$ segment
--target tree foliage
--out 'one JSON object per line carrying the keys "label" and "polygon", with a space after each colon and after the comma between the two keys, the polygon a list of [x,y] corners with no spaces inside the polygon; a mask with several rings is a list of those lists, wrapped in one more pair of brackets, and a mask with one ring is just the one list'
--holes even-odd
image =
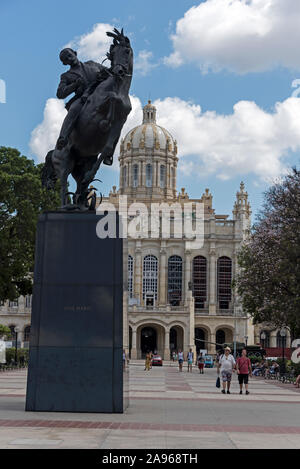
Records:
{"label": "tree foliage", "polygon": [[0,324],[0,338],[4,336],[6,340],[10,338],[11,338],[12,335],[11,332],[10,328],[7,326]]}
{"label": "tree foliage", "polygon": [[32,287],[32,279],[30,275],[33,271],[34,259],[35,237],[38,215],[46,210],[54,210],[59,204],[59,189],[58,184],[54,191],[46,191],[41,184],[41,173],[43,164],[35,165],[34,161],[22,156],[18,150],[6,147],[0,147],[0,300],[14,300],[19,296],[31,293]]}
{"label": "tree foliage", "polygon": [[276,327],[286,326],[291,329],[292,336],[300,335],[300,172],[295,167],[284,179],[274,185],[266,192],[263,208],[254,227],[249,240],[242,248],[237,259],[241,270],[235,281],[238,292],[242,299],[244,310],[254,317],[254,322],[267,322],[272,324]]}

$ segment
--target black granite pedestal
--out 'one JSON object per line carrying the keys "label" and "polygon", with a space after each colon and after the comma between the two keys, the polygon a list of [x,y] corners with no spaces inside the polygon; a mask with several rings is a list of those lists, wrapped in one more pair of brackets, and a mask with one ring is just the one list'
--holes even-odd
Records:
{"label": "black granite pedestal", "polygon": [[[26,411],[98,412],[121,413],[129,403],[123,399],[123,367],[122,363],[123,333],[123,240],[119,238],[109,239],[99,239],[96,234],[96,226],[101,216],[94,213],[75,213],[49,212],[40,216],[38,224],[35,265],[29,364],[26,403]],[[118,235],[118,216],[116,218]]]}

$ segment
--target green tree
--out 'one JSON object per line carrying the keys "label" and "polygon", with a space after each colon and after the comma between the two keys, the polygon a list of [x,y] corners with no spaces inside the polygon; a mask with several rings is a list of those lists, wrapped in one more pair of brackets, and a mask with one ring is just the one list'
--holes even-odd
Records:
{"label": "green tree", "polygon": [[0,266],[0,300],[15,300],[18,296],[32,293],[32,279],[30,275],[33,271],[34,259],[35,237],[38,215],[46,210],[52,210],[59,206],[59,190],[58,183],[53,191],[48,191],[41,186],[41,172],[44,164],[35,165],[34,161],[22,156],[18,150],[6,147],[0,147]]}
{"label": "green tree", "polygon": [[254,317],[254,322],[268,322],[277,327],[286,326],[290,328],[292,337],[300,336],[300,172],[295,167],[286,177],[272,186],[265,194],[265,198],[263,208],[254,227],[249,240],[242,248],[239,253],[238,260],[241,270],[234,282],[242,299],[244,310]]}
{"label": "green tree", "polygon": [[10,328],[4,325],[0,324],[0,337],[4,336],[7,339],[11,338],[11,332]]}

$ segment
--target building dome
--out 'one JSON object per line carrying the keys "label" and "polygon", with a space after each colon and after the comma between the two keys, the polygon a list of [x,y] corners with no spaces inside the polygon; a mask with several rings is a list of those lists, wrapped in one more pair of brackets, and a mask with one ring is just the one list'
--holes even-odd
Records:
{"label": "building dome", "polygon": [[149,99],[147,106],[146,104],[143,109],[143,121],[141,125],[137,126],[128,132],[125,138],[122,140],[121,145],[123,151],[146,149],[167,151],[177,154],[177,142],[167,130],[156,123],[156,109]]}
{"label": "building dome", "polygon": [[156,107],[148,100],[148,104],[143,107],[143,120],[141,124],[128,132],[125,138],[121,140],[119,161],[120,163],[120,194],[125,194],[132,197],[135,200],[153,200],[174,199],[176,196],[176,171],[178,159],[177,154],[177,143],[166,129],[156,124]]}

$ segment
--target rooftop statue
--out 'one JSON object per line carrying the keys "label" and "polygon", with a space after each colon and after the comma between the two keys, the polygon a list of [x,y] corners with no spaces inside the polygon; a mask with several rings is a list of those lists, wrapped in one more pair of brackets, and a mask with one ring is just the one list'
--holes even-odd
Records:
{"label": "rooftop statue", "polygon": [[[74,93],[66,105],[68,113],[64,121],[54,150],[49,151],[46,157],[42,178],[43,185],[48,188],[52,187],[58,178],[61,183],[61,210],[78,210],[85,211],[94,206],[89,204],[89,186],[93,181],[101,164],[112,165],[114,152],[124,124],[131,109],[129,90],[132,78],[133,64],[133,53],[129,39],[116,29],[106,34],[114,39],[107,56],[111,63],[109,68],[93,61],[80,62],[75,51],[69,48],[63,49],[60,54],[60,59],[64,65],[70,65],[69,71],[62,74],[57,92],[57,98],[63,99]],[[73,196],[73,204],[67,204],[67,180],[71,173],[77,184],[76,192]]]}

